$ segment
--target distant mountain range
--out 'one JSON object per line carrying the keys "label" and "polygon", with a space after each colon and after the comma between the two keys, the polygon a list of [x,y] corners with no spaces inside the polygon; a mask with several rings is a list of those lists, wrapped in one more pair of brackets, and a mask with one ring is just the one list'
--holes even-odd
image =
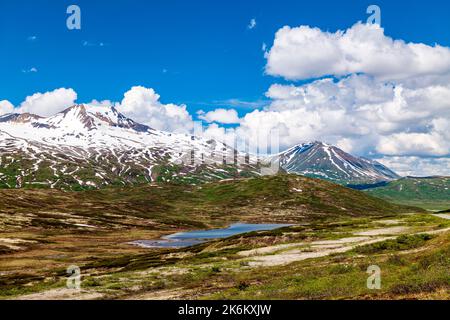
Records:
{"label": "distant mountain range", "polygon": [[[188,135],[158,131],[129,119],[114,108],[81,104],[73,106],[53,116],[46,118],[31,114],[9,114],[0,117],[0,188],[40,187],[76,190],[99,188],[111,185],[119,186],[153,182],[178,182],[192,184],[237,177],[252,177],[260,175],[260,165],[256,160],[257,156],[244,154],[216,140]],[[398,179],[396,174],[376,161],[355,157],[333,146],[318,142],[313,142],[296,146],[270,158],[260,159],[260,163],[266,163],[271,160],[278,160],[283,171],[324,179],[343,184],[368,184]]]}

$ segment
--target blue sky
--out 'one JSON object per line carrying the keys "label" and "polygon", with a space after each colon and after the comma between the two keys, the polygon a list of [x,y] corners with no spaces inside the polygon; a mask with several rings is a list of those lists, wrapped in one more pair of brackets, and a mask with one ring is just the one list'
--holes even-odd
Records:
{"label": "blue sky", "polygon": [[[76,0],[71,1],[37,0],[1,0],[0,6],[0,98],[18,104],[27,96],[37,92],[43,92],[62,87],[69,87],[77,91],[80,102],[100,99],[121,100],[124,92],[134,85],[141,85],[153,88],[161,95],[163,101],[187,104],[190,110],[215,108],[215,103],[230,99],[257,101],[265,99],[264,94],[271,84],[284,81],[264,74],[265,59],[261,49],[264,41],[269,47],[273,42],[275,32],[282,26],[308,25],[331,31],[348,28],[358,20],[364,21],[367,17],[365,10],[372,1],[177,1],[135,1]],[[383,25],[390,36],[410,41],[450,45],[449,5],[447,1],[397,1],[376,1],[382,9]],[[82,11],[82,31],[69,31],[66,27],[66,7],[71,4],[78,4]],[[249,30],[247,26],[252,18],[256,19],[256,28]],[[32,68],[37,68],[38,72],[22,73]],[[247,112],[246,108],[237,108],[240,114]],[[35,41],[26,40],[32,36],[38,37]],[[89,42],[90,46],[82,46],[85,41]]]}
{"label": "blue sky", "polygon": [[[435,174],[450,174],[450,21],[450,3],[444,0],[388,1],[343,0],[339,1],[261,0],[236,1],[174,0],[167,1],[119,0],[0,0],[0,114],[15,110],[50,115],[75,102],[86,103],[95,100],[112,102],[127,116],[161,130],[174,131],[192,129],[192,121],[201,119],[207,127],[207,134],[213,137],[223,136],[230,127],[235,128],[238,135],[254,139],[261,131],[279,130],[282,148],[315,139],[333,144],[353,154],[377,159],[402,174],[428,175]],[[73,3],[81,8],[81,30],[67,30],[67,7]],[[366,10],[372,3],[381,7],[381,27],[365,24],[368,17]]]}

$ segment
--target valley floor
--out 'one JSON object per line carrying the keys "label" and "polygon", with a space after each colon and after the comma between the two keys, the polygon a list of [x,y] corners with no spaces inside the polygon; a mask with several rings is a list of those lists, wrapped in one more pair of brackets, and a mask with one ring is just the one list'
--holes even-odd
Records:
{"label": "valley floor", "polygon": [[[134,227],[126,230],[93,231],[88,227],[76,233],[66,233],[64,229],[33,232],[25,230],[0,233],[0,299],[266,299],[450,299],[450,222],[448,215],[433,215],[425,213],[395,215],[390,217],[365,217],[343,218],[333,221],[311,221],[271,231],[258,231],[181,249],[145,249],[129,245],[130,241],[140,239],[156,239],[166,232]],[[68,289],[66,269],[71,264],[81,268],[81,290]],[[367,289],[368,267],[374,265],[381,269],[381,289]]]}

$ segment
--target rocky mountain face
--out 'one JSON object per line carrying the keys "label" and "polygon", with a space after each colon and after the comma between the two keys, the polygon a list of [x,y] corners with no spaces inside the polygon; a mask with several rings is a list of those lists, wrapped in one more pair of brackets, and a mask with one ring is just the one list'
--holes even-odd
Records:
{"label": "rocky mountain face", "polygon": [[312,142],[295,146],[273,157],[278,160],[282,169],[289,173],[293,173],[328,180],[342,184],[366,184],[377,183],[381,181],[390,181],[399,178],[397,174],[378,162],[368,159],[353,156],[336,147],[320,142]]}
{"label": "rocky mountain face", "polygon": [[175,182],[194,183],[240,176],[255,176],[259,171],[246,160],[246,156],[220,142],[182,134],[175,134],[159,131],[138,123],[126,117],[113,108],[85,105],[75,105],[51,117],[45,118],[29,114],[11,114],[0,117],[0,187],[47,187],[76,190],[117,185],[156,182]]}

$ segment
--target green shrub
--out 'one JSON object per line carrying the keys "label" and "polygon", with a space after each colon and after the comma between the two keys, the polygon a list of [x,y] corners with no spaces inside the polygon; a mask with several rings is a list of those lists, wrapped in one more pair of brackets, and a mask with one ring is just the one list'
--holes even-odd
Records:
{"label": "green shrub", "polygon": [[419,247],[425,244],[426,241],[432,239],[432,236],[428,234],[417,234],[415,235],[402,235],[394,239],[386,240],[381,242],[360,246],[354,249],[355,252],[363,254],[370,254],[395,251],[407,250]]}
{"label": "green shrub", "polygon": [[237,288],[241,291],[243,291],[247,289],[250,285],[245,281],[240,281],[238,285],[237,284]]}
{"label": "green shrub", "polygon": [[396,254],[392,254],[394,255],[390,255],[387,261],[389,263],[395,265],[402,266],[406,265],[406,261],[403,258]]}
{"label": "green shrub", "polygon": [[213,266],[211,270],[213,273],[220,273],[221,271],[219,267],[217,266]]}
{"label": "green shrub", "polygon": [[88,278],[82,282],[82,286],[87,287],[96,287],[101,286],[101,282],[98,279],[94,278]]}

